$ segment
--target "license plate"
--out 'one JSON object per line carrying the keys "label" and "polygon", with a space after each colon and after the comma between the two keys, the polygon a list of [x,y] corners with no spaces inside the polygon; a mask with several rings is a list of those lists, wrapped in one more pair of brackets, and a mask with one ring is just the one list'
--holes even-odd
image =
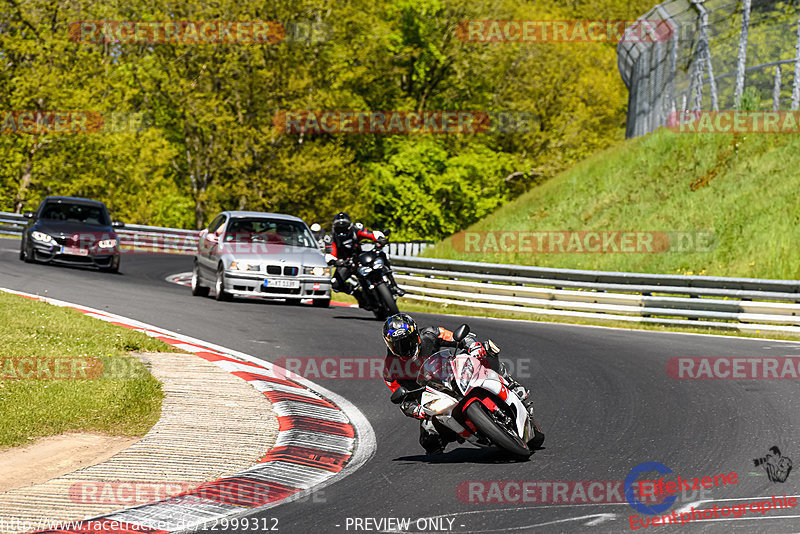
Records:
{"label": "license plate", "polygon": [[88,256],[89,252],[88,249],[84,249],[79,247],[73,247],[65,246],[61,248],[61,254],[64,254],[80,256]]}
{"label": "license plate", "polygon": [[297,280],[268,279],[266,279],[263,284],[264,287],[279,288],[288,288],[292,289],[300,287],[300,282]]}

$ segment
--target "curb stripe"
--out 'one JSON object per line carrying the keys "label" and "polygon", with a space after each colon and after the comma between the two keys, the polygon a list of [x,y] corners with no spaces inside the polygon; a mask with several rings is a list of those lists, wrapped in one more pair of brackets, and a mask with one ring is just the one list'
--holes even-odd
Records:
{"label": "curb stripe", "polygon": [[[210,482],[181,495],[87,519],[68,528],[47,530],[38,532],[86,534],[97,532],[102,522],[102,532],[117,534],[161,534],[193,528],[224,517],[241,515],[242,511],[276,503],[324,482],[344,469],[352,459],[355,449],[355,428],[336,403],[319,395],[309,387],[288,379],[287,375],[304,379],[268,362],[258,363],[237,357],[216,345],[208,346],[202,341],[186,336],[181,341],[177,336],[131,319],[51,299],[0,288],[6,292],[63,307],[68,307],[114,325],[139,331],[171,345],[180,347],[250,383],[272,403],[278,419],[279,429],[275,444],[256,465],[233,476]],[[118,522],[118,528],[111,528],[111,522]],[[239,370],[243,366],[254,369],[250,371]]]}
{"label": "curb stripe", "polygon": [[330,452],[319,449],[315,449],[293,445],[275,447],[260,461],[265,462],[275,460],[281,460],[290,462],[337,472],[343,468],[349,458],[349,455]]}
{"label": "curb stripe", "polygon": [[311,417],[303,416],[282,416],[278,418],[280,431],[295,429],[316,432],[328,433],[341,436],[353,438],[354,434],[352,426],[346,423],[323,420]]}

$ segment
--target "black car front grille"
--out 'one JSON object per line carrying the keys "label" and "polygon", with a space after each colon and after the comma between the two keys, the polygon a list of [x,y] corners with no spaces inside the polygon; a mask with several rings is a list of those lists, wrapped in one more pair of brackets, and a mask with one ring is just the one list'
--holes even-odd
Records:
{"label": "black car front grille", "polygon": [[267,265],[267,273],[271,275],[297,276],[299,271],[298,267],[291,266]]}

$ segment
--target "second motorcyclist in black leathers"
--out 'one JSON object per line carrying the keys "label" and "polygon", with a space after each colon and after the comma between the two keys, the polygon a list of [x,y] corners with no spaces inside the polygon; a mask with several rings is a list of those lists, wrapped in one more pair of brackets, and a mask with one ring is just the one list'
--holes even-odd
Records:
{"label": "second motorcyclist in black leathers", "polygon": [[[385,245],[388,240],[382,231],[369,231],[360,223],[354,223],[346,213],[341,212],[333,218],[331,236],[330,251],[326,256],[327,264],[336,266],[336,270],[332,279],[332,288],[336,291],[353,295],[359,284],[351,279],[352,271],[349,260],[357,254],[360,242],[364,240],[371,240]],[[406,293],[398,287],[391,272],[388,275],[391,291],[397,296],[402,296]],[[386,266],[390,268],[390,263],[386,257]],[[359,297],[358,291],[354,294]]]}

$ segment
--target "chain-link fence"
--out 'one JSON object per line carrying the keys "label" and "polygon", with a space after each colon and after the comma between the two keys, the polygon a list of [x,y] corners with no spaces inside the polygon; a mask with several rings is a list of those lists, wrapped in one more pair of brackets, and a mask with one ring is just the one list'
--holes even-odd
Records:
{"label": "chain-link fence", "polygon": [[617,48],[620,73],[629,90],[629,100],[626,134],[629,138],[645,134],[665,125],[671,113],[693,111],[748,110],[797,110],[800,103],[800,0],[670,0],[657,5],[639,20],[663,21],[673,29],[670,38],[656,42],[638,42],[634,39],[622,39]]}

